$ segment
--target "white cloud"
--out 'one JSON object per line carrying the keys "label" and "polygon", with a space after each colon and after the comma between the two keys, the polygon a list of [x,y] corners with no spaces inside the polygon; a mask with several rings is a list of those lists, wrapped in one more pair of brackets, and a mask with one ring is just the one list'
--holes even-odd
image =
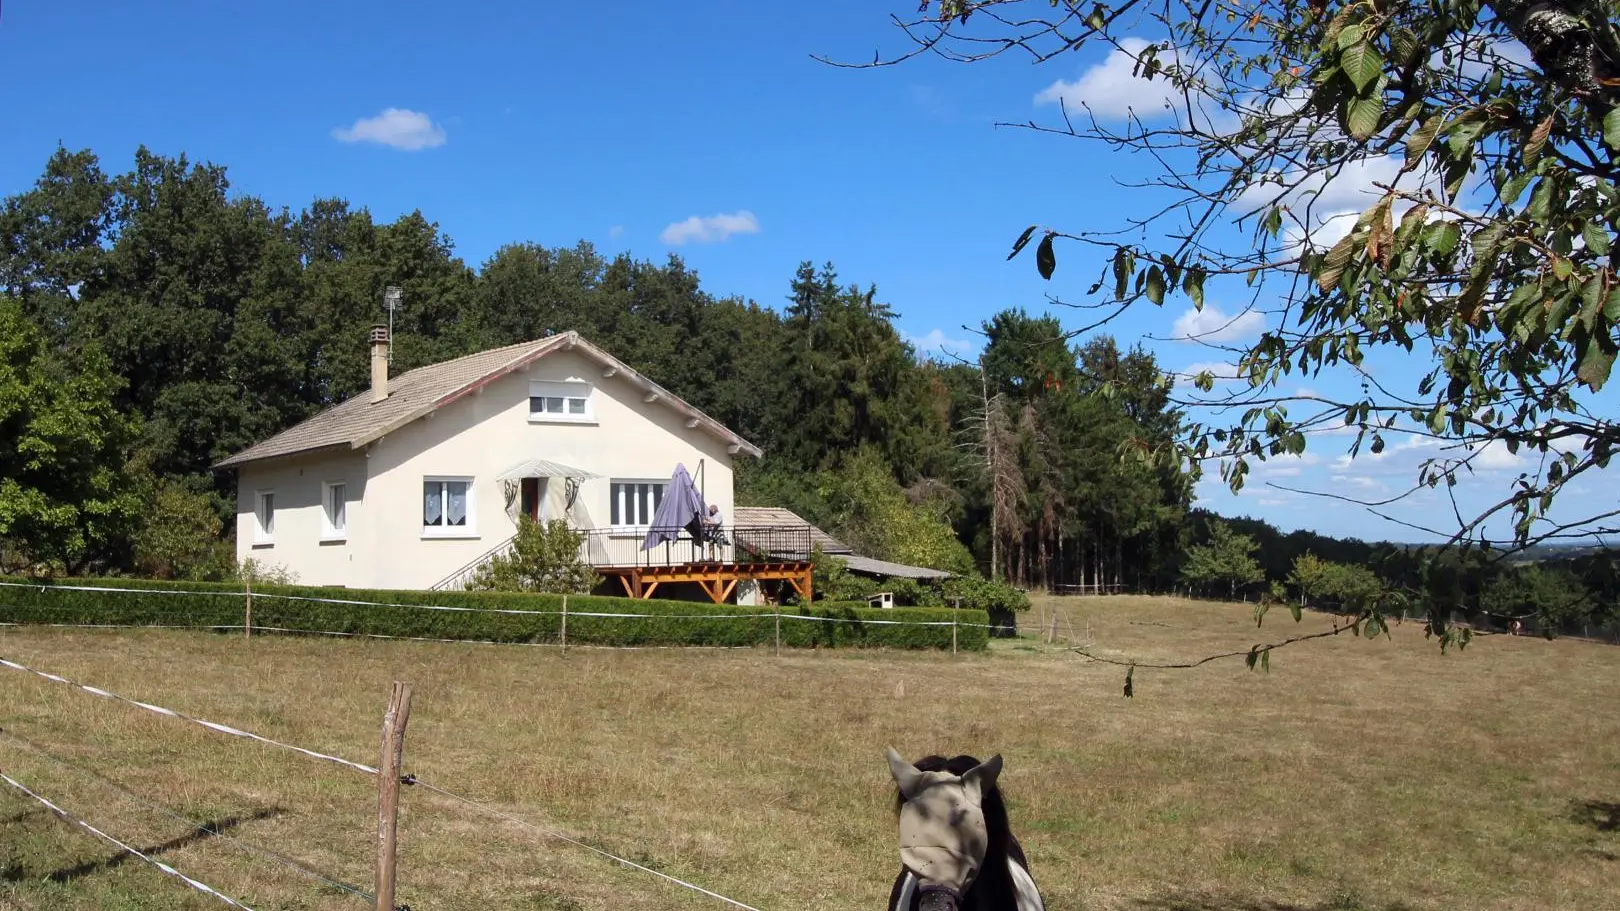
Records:
{"label": "white cloud", "polygon": [[407,151],[414,151],[443,145],[447,139],[445,132],[424,113],[404,109],[390,108],[373,117],[359,119],[350,127],[333,129],[333,137],[345,143],[372,142]]}
{"label": "white cloud", "polygon": [[1472,468],[1479,471],[1494,471],[1520,468],[1524,463],[1523,458],[1518,454],[1509,451],[1505,443],[1499,440],[1492,440],[1479,447],[1472,447],[1473,457],[1469,463]]}
{"label": "white cloud", "polygon": [[1177,318],[1172,329],[1172,339],[1179,341],[1224,342],[1255,335],[1264,330],[1266,322],[1264,315],[1250,308],[1234,316],[1228,316],[1218,306],[1211,304],[1199,309],[1190,308]]}
{"label": "white cloud", "polygon": [[972,342],[948,337],[942,329],[936,328],[921,336],[907,334],[906,338],[919,352],[961,355],[978,347]]}
{"label": "white cloud", "polygon": [[[1319,172],[1306,176],[1298,169],[1279,175],[1274,172],[1250,184],[1232,204],[1241,213],[1253,212],[1279,200],[1289,208],[1283,231],[1286,252],[1292,255],[1304,242],[1317,249],[1327,249],[1350,232],[1359,216],[1386,193],[1377,184],[1410,192],[1429,190],[1441,196],[1442,180],[1431,168],[1403,173],[1404,157],[1393,154],[1351,161],[1331,174]],[[1457,199],[1467,199],[1484,179],[1476,173],[1465,178]],[[1396,224],[1414,204],[1409,199],[1397,198],[1390,208]],[[1432,221],[1443,217],[1437,209],[1427,216]]]}
{"label": "white cloud", "polygon": [[761,227],[756,217],[746,209],[730,214],[718,214],[706,217],[692,216],[683,221],[670,224],[660,233],[660,240],[667,244],[679,246],[688,243],[711,243],[722,242],[735,234],[752,234],[760,232]]}
{"label": "white cloud", "polygon": [[[1139,56],[1150,44],[1141,38],[1127,38],[1101,62],[1091,67],[1073,82],[1058,80],[1037,94],[1034,99],[1037,104],[1061,103],[1071,110],[1079,110],[1084,105],[1100,118],[1123,117],[1132,113],[1145,120],[1164,115],[1185,105],[1184,98],[1169,79],[1161,74],[1150,81],[1132,73]],[[1159,59],[1165,65],[1173,64],[1177,58],[1172,54],[1164,54]]]}
{"label": "white cloud", "polygon": [[1388,491],[1388,486],[1381,481],[1362,475],[1341,475],[1332,475],[1331,480],[1339,484],[1347,484],[1362,490],[1382,493]]}
{"label": "white cloud", "polygon": [[622,236],[625,232],[624,226],[620,225],[612,225],[608,231],[608,236],[611,238],[617,238]]}

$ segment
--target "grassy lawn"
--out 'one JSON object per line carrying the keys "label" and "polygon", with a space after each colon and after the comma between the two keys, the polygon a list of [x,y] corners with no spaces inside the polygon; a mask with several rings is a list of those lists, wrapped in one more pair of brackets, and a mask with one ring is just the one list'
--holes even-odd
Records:
{"label": "grassy lawn", "polygon": [[[1248,607],[1117,596],[1037,601],[1027,637],[976,655],[841,651],[606,651],[258,637],[250,641],[198,633],[11,630],[0,633],[1,657],[288,742],[375,764],[380,720],[392,679],[416,686],[404,765],[419,777],[768,911],[881,909],[897,864],[884,746],[908,754],[1001,752],[1012,820],[1052,910],[1318,911],[1364,909],[1587,909],[1620,906],[1620,650],[1605,645],[1490,636],[1445,657],[1411,624],[1376,642],[1339,637],[1277,651],[1268,676],[1229,659],[1193,670],[1137,672],[1134,699],[1121,698],[1124,670],[1040,643],[1032,628],[1055,609],[1061,633],[1103,654],[1147,661],[1182,660],[1328,626],[1327,618],[1273,615],[1258,636]],[[140,711],[14,671],[0,670],[0,726],[151,800],[369,891],[376,787],[371,777]],[[399,901],[420,909],[726,909],[725,905],[422,790],[403,793]],[[0,769],[115,835],[258,909],[361,909],[363,901],[153,812],[82,772],[63,768],[0,734]],[[0,908],[137,910],[222,908],[5,789],[0,789]]]}

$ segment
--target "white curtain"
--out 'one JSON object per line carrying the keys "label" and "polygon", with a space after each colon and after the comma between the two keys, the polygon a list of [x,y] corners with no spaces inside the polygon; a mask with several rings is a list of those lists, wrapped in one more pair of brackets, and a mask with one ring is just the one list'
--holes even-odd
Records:
{"label": "white curtain", "polygon": [[463,482],[445,482],[446,496],[446,516],[448,520],[447,524],[451,526],[464,526],[467,514],[467,484]]}
{"label": "white curtain", "polygon": [[541,515],[543,520],[562,519],[567,519],[567,487],[566,480],[562,478],[550,478],[541,480],[542,488],[542,500]]}
{"label": "white curtain", "polygon": [[[587,561],[593,565],[605,565],[609,562],[605,539],[599,534],[587,534]],[[570,514],[575,529],[588,532],[594,528],[594,522],[585,504],[587,498],[582,494],[576,498]]]}
{"label": "white curtain", "polygon": [[439,525],[442,512],[442,484],[438,482],[426,482],[424,486],[424,525]]}

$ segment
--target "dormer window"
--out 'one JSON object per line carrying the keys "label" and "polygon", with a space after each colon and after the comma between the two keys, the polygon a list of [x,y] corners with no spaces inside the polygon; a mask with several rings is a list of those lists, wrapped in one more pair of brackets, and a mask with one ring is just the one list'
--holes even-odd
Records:
{"label": "dormer window", "polygon": [[530,385],[529,408],[529,418],[531,422],[588,422],[594,420],[591,386],[583,382],[560,382],[532,381]]}

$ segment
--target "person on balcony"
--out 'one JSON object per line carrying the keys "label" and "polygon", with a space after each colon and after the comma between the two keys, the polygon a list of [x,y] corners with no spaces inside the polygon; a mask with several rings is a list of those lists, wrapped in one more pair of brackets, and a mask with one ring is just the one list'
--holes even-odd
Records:
{"label": "person on balcony", "polygon": [[723,520],[718,505],[710,504],[703,522],[704,540],[708,555],[711,560],[718,559],[717,549],[728,543],[723,530]]}

